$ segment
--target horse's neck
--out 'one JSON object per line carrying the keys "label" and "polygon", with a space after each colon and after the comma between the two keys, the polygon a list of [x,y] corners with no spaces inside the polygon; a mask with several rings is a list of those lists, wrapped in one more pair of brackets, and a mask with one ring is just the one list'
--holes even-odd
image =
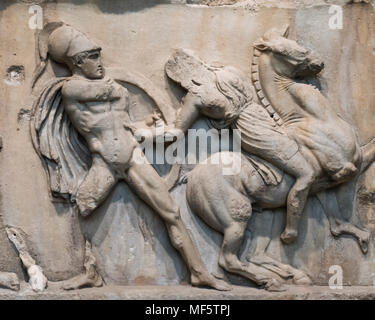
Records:
{"label": "horse's neck", "polygon": [[258,97],[261,103],[278,125],[281,125],[285,122],[287,122],[296,118],[300,107],[296,102],[289,90],[295,83],[291,79],[278,75],[271,66],[269,56],[255,49],[252,68],[252,79],[257,92]]}

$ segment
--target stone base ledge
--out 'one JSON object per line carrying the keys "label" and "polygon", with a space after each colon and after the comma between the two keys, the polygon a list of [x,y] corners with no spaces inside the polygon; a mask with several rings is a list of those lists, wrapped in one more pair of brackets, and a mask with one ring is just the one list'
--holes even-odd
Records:
{"label": "stone base ledge", "polygon": [[247,287],[233,286],[233,290],[228,292],[222,292],[210,289],[194,288],[187,285],[175,286],[107,286],[100,288],[90,288],[72,291],[55,290],[51,288],[41,293],[34,293],[26,284],[22,284],[20,292],[15,292],[8,290],[0,289],[0,300],[375,300],[375,287],[371,286],[352,286],[334,290],[324,286],[302,287],[304,286],[288,286],[286,291],[282,292],[269,292],[265,290]]}

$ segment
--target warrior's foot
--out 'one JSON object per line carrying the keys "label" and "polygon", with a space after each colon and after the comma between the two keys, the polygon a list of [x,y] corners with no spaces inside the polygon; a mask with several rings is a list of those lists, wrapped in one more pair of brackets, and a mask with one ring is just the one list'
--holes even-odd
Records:
{"label": "warrior's foot", "polygon": [[297,230],[291,229],[285,229],[281,236],[281,240],[286,244],[290,244],[296,241],[298,234]]}
{"label": "warrior's foot", "polygon": [[231,286],[224,281],[216,278],[210,274],[206,273],[198,276],[194,275],[191,275],[191,284],[194,286],[207,286],[215,289],[221,291],[228,291],[232,289]]}
{"label": "warrior's foot", "polygon": [[74,290],[86,287],[100,287],[103,285],[103,281],[101,277],[97,271],[96,271],[88,273],[82,274],[68,280],[64,281],[64,283],[62,287],[64,290]]}

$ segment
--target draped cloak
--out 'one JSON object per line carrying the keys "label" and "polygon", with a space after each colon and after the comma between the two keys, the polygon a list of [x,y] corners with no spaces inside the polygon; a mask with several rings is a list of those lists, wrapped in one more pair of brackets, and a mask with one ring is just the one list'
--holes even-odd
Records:
{"label": "draped cloak", "polygon": [[31,133],[34,146],[44,163],[45,168],[47,172],[51,192],[53,196],[62,198],[74,202],[74,198],[79,186],[82,182],[91,166],[92,161],[91,154],[86,143],[73,126],[68,116],[64,110],[61,91],[65,81],[69,80],[69,78],[57,78],[47,83],[35,102],[33,106],[33,118],[31,124]]}

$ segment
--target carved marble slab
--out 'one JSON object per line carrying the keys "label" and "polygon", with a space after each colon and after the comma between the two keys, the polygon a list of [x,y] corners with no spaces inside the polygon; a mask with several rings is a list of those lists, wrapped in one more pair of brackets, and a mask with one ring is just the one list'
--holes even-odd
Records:
{"label": "carved marble slab", "polygon": [[[368,1],[322,1],[184,0],[164,1],[140,0],[120,1],[87,0],[78,5],[75,1],[5,1],[0,2],[0,63],[3,78],[0,82],[0,177],[0,286],[16,292],[26,284],[35,291],[76,290],[82,287],[149,285],[207,285],[213,289],[230,290],[233,285],[278,291],[287,290],[289,285],[330,285],[340,271],[343,285],[370,286],[374,285],[375,173],[373,162],[375,155],[375,29],[374,2]],[[162,124],[170,135],[180,130],[188,145],[188,129],[240,130],[242,147],[235,153],[225,149],[208,157],[223,157],[240,160],[240,173],[232,176],[222,175],[222,164],[154,164],[139,166],[132,152],[137,146],[135,131],[143,128],[155,134]]]}

